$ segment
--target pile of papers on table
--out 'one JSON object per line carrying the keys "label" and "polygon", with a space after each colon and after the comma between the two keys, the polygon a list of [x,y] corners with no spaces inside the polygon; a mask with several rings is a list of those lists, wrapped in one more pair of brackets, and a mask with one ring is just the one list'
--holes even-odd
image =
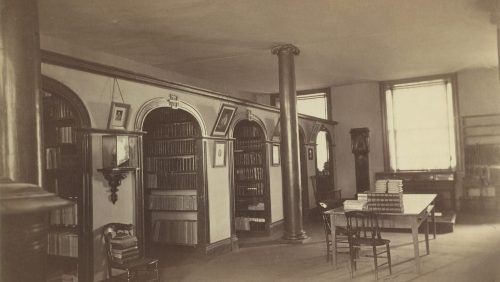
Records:
{"label": "pile of papers on table", "polygon": [[343,204],[344,206],[344,210],[364,210],[366,206],[367,201],[365,200],[345,200]]}

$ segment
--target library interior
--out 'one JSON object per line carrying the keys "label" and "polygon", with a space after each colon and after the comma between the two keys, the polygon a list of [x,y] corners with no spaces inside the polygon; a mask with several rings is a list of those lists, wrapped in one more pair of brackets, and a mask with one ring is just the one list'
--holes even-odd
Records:
{"label": "library interior", "polygon": [[178,281],[500,281],[500,98],[500,0],[405,0],[343,1],[238,0],[126,1],[0,0],[0,85],[0,282]]}

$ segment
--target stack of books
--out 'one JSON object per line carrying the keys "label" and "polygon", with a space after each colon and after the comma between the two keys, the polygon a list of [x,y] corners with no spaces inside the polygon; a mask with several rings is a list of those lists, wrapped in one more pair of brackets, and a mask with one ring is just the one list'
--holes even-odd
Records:
{"label": "stack of books", "polygon": [[369,211],[378,212],[396,213],[400,213],[404,212],[403,201],[403,193],[367,193],[367,208]]}
{"label": "stack of books", "polygon": [[387,191],[387,185],[388,181],[384,179],[385,180],[376,180],[375,185],[375,192],[378,193],[386,193]]}
{"label": "stack of books", "polygon": [[111,239],[110,238],[111,250],[111,255],[114,262],[120,263],[124,263],[129,262],[138,258],[139,258],[139,251],[137,243],[137,237],[129,234],[118,234]]}
{"label": "stack of books", "polygon": [[387,193],[403,193],[403,180],[397,179],[392,179],[387,181]]}
{"label": "stack of books", "polygon": [[366,206],[367,202],[368,201],[362,200],[345,200],[343,204],[344,206],[344,210],[364,210]]}

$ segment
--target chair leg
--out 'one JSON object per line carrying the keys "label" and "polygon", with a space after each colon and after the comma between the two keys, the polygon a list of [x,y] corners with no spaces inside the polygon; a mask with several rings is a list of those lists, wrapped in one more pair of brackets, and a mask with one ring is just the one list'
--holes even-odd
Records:
{"label": "chair leg", "polygon": [[352,279],[354,275],[355,265],[355,258],[354,248],[350,246],[349,247],[349,254],[350,260],[349,258],[350,278]]}
{"label": "chair leg", "polygon": [[390,249],[389,244],[386,244],[387,256],[388,264],[389,268],[389,272],[391,276],[392,275],[391,260]]}
{"label": "chair leg", "polygon": [[158,267],[158,262],[156,262],[155,265],[155,270],[154,268],[155,273],[156,281],[160,282],[159,272]]}
{"label": "chair leg", "polygon": [[377,253],[376,246],[373,246],[373,255],[374,259],[375,273],[375,279],[378,280],[378,268],[377,257]]}
{"label": "chair leg", "polygon": [[326,242],[326,248],[327,246],[326,258],[327,262],[330,261],[331,248],[330,243],[327,239]]}
{"label": "chair leg", "polygon": [[130,270],[127,270],[127,282],[130,282],[132,277],[131,272],[130,274]]}

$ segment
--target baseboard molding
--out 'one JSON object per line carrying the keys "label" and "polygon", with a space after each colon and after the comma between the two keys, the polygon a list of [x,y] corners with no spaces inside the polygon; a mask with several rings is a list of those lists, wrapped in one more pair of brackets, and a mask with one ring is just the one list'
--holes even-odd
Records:
{"label": "baseboard molding", "polygon": [[207,245],[205,248],[205,255],[208,256],[212,256],[219,255],[225,253],[231,252],[232,250],[233,241],[231,238],[227,238]]}

